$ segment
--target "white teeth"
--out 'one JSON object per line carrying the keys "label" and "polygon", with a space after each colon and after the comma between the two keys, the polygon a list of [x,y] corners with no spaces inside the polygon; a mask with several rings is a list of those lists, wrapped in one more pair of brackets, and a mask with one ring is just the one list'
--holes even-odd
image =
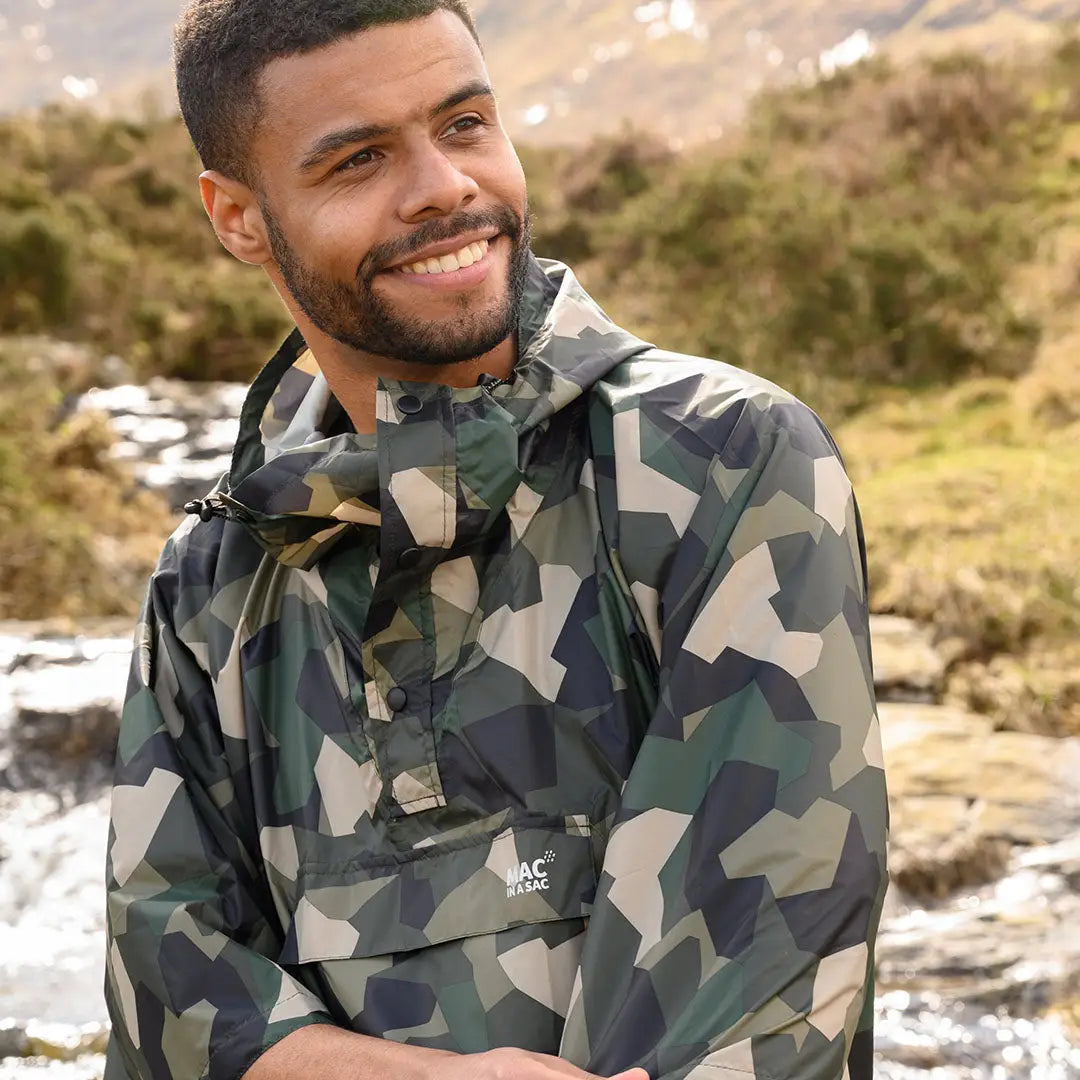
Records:
{"label": "white teeth", "polygon": [[451,272],[470,266],[484,258],[489,250],[489,241],[483,240],[468,245],[457,252],[402,267],[402,273],[423,274],[437,274]]}

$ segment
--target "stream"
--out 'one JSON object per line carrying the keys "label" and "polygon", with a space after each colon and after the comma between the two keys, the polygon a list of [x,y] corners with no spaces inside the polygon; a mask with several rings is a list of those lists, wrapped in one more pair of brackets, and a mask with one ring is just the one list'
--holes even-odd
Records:
{"label": "stream", "polygon": [[[939,704],[944,668],[925,629],[897,618],[874,618],[875,662],[893,812],[894,887],[890,890],[878,942],[876,1080],[1080,1080],[1080,792],[1080,740],[993,732],[988,722]],[[0,623],[0,1080],[98,1080],[109,1026],[101,990],[104,975],[103,872],[108,826],[109,767],[129,659],[132,620],[97,620],[63,635],[47,624]],[[118,437],[115,454],[130,462],[143,483],[162,492],[174,508],[205,492],[227,468],[244,387],[221,384],[202,387],[158,381],[146,387],[124,386],[88,393],[79,406],[106,412]]]}

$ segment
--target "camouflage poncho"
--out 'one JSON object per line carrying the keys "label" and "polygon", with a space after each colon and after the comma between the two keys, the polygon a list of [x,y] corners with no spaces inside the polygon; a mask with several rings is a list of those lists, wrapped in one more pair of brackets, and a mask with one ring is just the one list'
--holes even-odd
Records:
{"label": "camouflage poncho", "polygon": [[356,435],[296,334],[252,385],[230,474],[202,520],[190,517],[169,542],[149,587],[120,735],[108,863],[108,1001],[114,1024],[107,1076],[234,1080],[270,1045],[307,1023],[331,1023],[394,1040],[472,1053],[507,1044],[556,1055],[604,1076],[637,1064],[662,1080],[870,1080],[873,945],[885,884],[886,801],[871,675],[862,534],[851,489],[833,443],[815,415],[775,386],[721,363],[660,352],[613,326],[562,265],[535,263],[523,306],[518,367],[512,383],[469,388],[381,381],[376,436]]}

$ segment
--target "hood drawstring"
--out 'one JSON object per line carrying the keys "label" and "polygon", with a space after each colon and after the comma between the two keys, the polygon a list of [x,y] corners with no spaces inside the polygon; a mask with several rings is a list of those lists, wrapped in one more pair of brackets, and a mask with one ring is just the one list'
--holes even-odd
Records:
{"label": "hood drawstring", "polygon": [[205,498],[192,500],[184,505],[183,509],[185,514],[196,515],[204,522],[208,522],[216,517],[228,518],[228,509],[212,495]]}

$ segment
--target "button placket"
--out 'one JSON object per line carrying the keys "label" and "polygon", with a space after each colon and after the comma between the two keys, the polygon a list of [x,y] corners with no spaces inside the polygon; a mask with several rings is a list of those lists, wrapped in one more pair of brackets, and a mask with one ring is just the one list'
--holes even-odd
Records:
{"label": "button placket", "polygon": [[430,684],[435,675],[436,647],[429,574],[422,572],[429,554],[452,541],[456,516],[454,473],[456,458],[450,388],[424,388],[420,393],[404,392],[392,383],[381,385],[378,437],[381,501],[384,508],[380,541],[380,568],[374,605],[378,622],[371,629],[367,666],[374,677],[373,695],[379,698],[386,722],[381,733],[385,779],[393,797],[391,814],[410,814],[446,804],[437,764],[432,718]]}

